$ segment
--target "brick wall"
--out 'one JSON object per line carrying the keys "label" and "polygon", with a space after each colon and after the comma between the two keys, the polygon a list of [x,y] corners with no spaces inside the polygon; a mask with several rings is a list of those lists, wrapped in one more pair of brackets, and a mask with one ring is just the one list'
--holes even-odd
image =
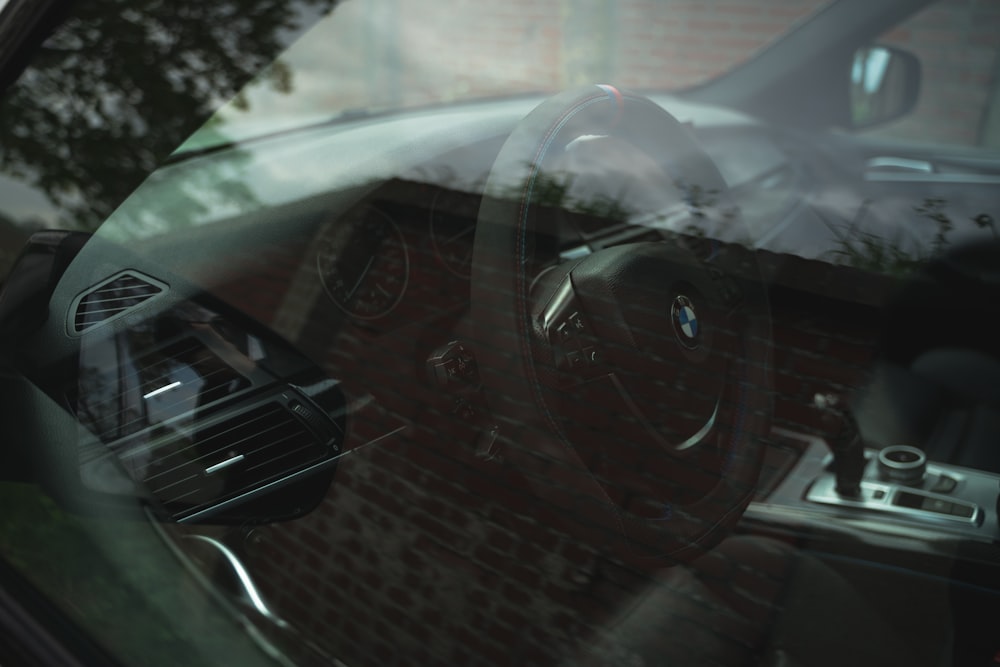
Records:
{"label": "brick wall", "polygon": [[707,2],[681,1],[668,4],[646,0],[565,0],[541,3],[524,0],[502,3],[484,3],[471,0],[429,4],[403,0],[376,0],[363,4],[345,3],[335,10],[333,24],[316,33],[313,44],[308,36],[298,50],[324,53],[323,72],[337,81],[338,98],[326,100],[340,108],[386,104],[409,105],[528,90],[555,91],[581,84],[607,81],[639,89],[672,89],[694,84],[732,67],[788,29],[789,25],[822,5],[824,0],[769,0],[752,4],[735,0]]}
{"label": "brick wall", "polygon": [[921,95],[916,110],[906,117],[879,131],[906,138],[969,145],[987,144],[994,148],[1000,147],[995,128],[989,128],[989,116],[998,84],[998,69],[1000,65],[1000,41],[996,33],[1000,12],[1000,5],[989,0],[943,0],[918,13],[896,29],[881,37],[879,41],[905,49],[915,54],[921,61],[923,68]]}
{"label": "brick wall", "polygon": [[[625,563],[596,546],[606,543],[611,532],[594,505],[580,504],[575,518],[537,502],[519,469],[508,462],[484,461],[473,456],[476,431],[447,414],[451,405],[424,382],[420,363],[424,342],[405,329],[375,337],[350,326],[326,330],[333,349],[326,361],[331,372],[348,381],[375,378],[382,401],[412,422],[404,438],[388,438],[343,457],[333,486],[320,508],[298,521],[256,529],[247,544],[248,564],[275,610],[348,665],[550,664],[554,657],[595,636],[619,610],[659,580],[655,569]],[[870,298],[880,285],[854,269],[769,255],[763,261],[781,266],[777,273],[780,284],[815,286],[817,291],[807,294],[776,284],[772,300],[775,424],[796,430],[823,433],[824,425],[807,405],[816,391],[849,391],[863,383],[872,359],[879,324],[875,307],[839,298],[863,283]],[[275,271],[312,271],[309,264],[297,268],[291,258],[302,251],[301,240],[251,259],[261,267],[257,280],[244,280],[219,288],[223,295],[265,322],[292,321],[291,311],[306,305],[309,320],[332,308],[301,279],[276,279]],[[354,416],[352,440],[356,446],[405,422],[371,407]],[[555,468],[539,469],[554,487],[568,481]],[[291,329],[285,334],[317,337],[319,330]],[[747,564],[731,564],[737,574],[748,576]],[[781,567],[779,561],[758,563],[761,568]],[[692,624],[691,633],[706,631]]]}
{"label": "brick wall", "polygon": [[663,3],[638,0],[618,3],[617,18],[619,24],[617,34],[618,45],[622,49],[617,69],[623,85],[639,89],[674,89],[704,81],[733,67],[786,31],[794,22],[818,9],[824,2],[813,0],[770,0],[766,2],[683,2],[671,3],[668,11],[656,11]]}

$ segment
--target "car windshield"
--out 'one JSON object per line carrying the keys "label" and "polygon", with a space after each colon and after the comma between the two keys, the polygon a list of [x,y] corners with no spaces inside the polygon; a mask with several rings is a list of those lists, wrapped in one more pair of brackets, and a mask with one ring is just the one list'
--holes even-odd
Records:
{"label": "car windshield", "polygon": [[417,3],[410,0],[95,0],[85,3],[0,1],[0,599],[0,663],[185,665],[988,665],[1000,656],[1000,134],[1000,10],[992,0],[569,0]]}

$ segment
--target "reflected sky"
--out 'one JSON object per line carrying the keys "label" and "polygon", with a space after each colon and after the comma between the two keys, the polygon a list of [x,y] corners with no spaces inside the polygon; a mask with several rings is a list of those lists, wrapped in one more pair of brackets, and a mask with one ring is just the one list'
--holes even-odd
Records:
{"label": "reflected sky", "polygon": [[3,214],[13,222],[22,226],[27,230],[33,230],[42,227],[58,227],[59,215],[58,209],[42,191],[23,182],[0,174],[0,199],[3,203]]}
{"label": "reflected sky", "polygon": [[890,53],[884,49],[869,49],[858,54],[855,58],[852,69],[852,83],[861,84],[866,92],[872,93],[879,90],[882,86],[887,70],[890,59]]}

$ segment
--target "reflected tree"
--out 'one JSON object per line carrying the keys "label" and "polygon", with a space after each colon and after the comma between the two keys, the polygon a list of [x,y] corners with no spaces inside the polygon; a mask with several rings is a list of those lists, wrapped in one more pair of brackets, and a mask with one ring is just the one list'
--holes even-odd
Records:
{"label": "reflected tree", "polygon": [[[66,226],[93,230],[118,204],[225,100],[234,96],[253,77],[263,74],[275,91],[291,91],[295,74],[275,60],[279,53],[320,15],[333,7],[333,0],[191,0],[123,2],[116,0],[96,0],[75,4],[70,15],[41,46],[29,66],[6,92],[0,107],[0,170],[37,187],[64,211]],[[236,98],[237,106],[247,100]]]}
{"label": "reflected tree", "polygon": [[[824,218],[824,222],[833,235],[835,247],[826,254],[827,258],[834,263],[874,272],[897,276],[905,276],[934,257],[945,252],[953,241],[952,234],[956,228],[956,222],[952,214],[947,211],[948,201],[942,198],[926,198],[911,208],[917,217],[933,223],[933,234],[930,240],[918,248],[908,250],[903,242],[900,226],[891,237],[866,228],[864,222],[872,201],[864,201],[853,220],[847,223],[836,224]],[[990,231],[994,239],[999,238],[994,219],[990,214],[981,213],[968,219],[977,229]]]}
{"label": "reflected tree", "polygon": [[839,224],[831,221],[817,211],[834,238],[834,247],[826,253],[825,257],[833,263],[873,272],[899,276],[906,275],[921,263],[924,257],[905,249],[899,231],[892,237],[886,237],[865,227],[865,217],[872,202],[864,201],[851,221]]}

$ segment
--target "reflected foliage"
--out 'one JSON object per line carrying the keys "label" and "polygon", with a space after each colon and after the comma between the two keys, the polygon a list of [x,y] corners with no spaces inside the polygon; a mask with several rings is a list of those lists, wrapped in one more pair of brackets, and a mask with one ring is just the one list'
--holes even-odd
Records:
{"label": "reflected foliage", "polygon": [[[664,231],[680,231],[689,235],[704,236],[708,233],[705,226],[712,222],[717,222],[725,228],[735,224],[739,218],[737,210],[729,204],[719,190],[674,180],[670,183],[679,200],[675,202],[664,201],[659,209],[631,204],[629,192],[616,196],[590,187],[577,187],[577,176],[570,172],[550,172],[540,171],[533,182],[532,200],[542,208],[555,209],[605,220],[612,224],[621,224],[640,219],[643,226],[659,227]],[[676,207],[683,207],[685,223],[677,230],[669,230],[661,227],[665,216],[675,212]],[[520,186],[512,186],[499,192],[498,197],[516,200],[523,195]],[[740,243],[749,243],[749,239],[739,238]]]}
{"label": "reflected foliage", "polygon": [[866,201],[852,221],[838,225],[826,220],[824,222],[834,237],[835,247],[826,254],[832,263],[873,272],[901,276],[910,272],[927,258],[903,249],[902,236],[899,232],[893,238],[887,238],[864,227],[865,217],[870,203]]}
{"label": "reflected foliage", "polygon": [[[891,238],[865,228],[864,220],[871,202],[865,202],[851,222],[839,225],[824,221],[834,237],[836,247],[827,253],[828,258],[835,263],[882,274],[904,276],[946,250],[953,241],[950,237],[956,226],[955,220],[947,211],[947,200],[940,198],[926,198],[912,208],[914,213],[920,218],[934,223],[933,235],[928,244],[914,250],[906,250],[900,230]],[[985,212],[969,218],[976,228],[990,231],[994,240],[999,237],[993,217]]]}
{"label": "reflected foliage", "polygon": [[[536,178],[533,194],[536,202],[544,208],[557,209],[607,220],[617,224],[622,224],[636,214],[623,199],[618,199],[603,193],[595,193],[588,197],[582,196],[574,196],[573,175],[565,174],[551,176],[543,172]],[[506,195],[515,200],[519,194],[515,187]]]}
{"label": "reflected foliage", "polygon": [[294,74],[282,64],[269,65],[297,34],[321,12],[331,8],[333,0],[223,0],[207,3],[196,0],[121,2],[114,0],[98,0],[76,5],[72,15],[43,43],[31,65],[7,92],[0,108],[0,169],[41,189],[66,213],[65,225],[92,230],[220,104],[263,70],[270,85],[282,93],[293,89]]}

